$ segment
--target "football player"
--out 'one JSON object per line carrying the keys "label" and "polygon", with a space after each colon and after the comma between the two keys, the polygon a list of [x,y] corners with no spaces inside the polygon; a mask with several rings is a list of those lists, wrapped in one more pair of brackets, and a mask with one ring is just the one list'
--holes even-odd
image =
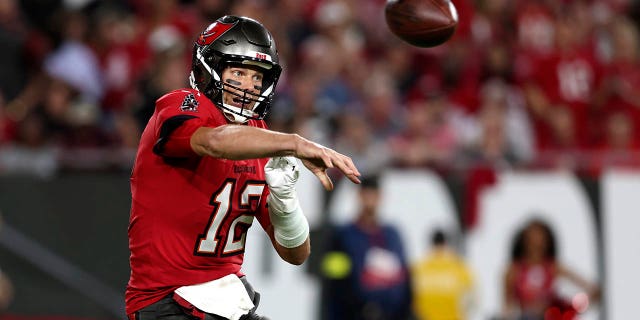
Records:
{"label": "football player", "polygon": [[281,70],[273,37],[261,23],[246,17],[224,16],[205,29],[194,44],[190,87],[170,92],[157,100],[155,111],[143,132],[131,178],[132,201],[129,230],[129,239],[131,276],[126,289],[126,312],[130,320],[169,319],[266,319],[255,314],[259,297],[241,272],[247,231],[256,218],[269,237],[276,251],[283,260],[296,265],[303,263],[310,253],[309,226],[299,204],[295,189],[300,167],[296,159],[316,175],[326,189],[331,190],[333,185],[326,172],[328,168],[337,168],[354,183],[359,183],[359,172],[349,157],[294,134],[285,134],[268,130],[263,120],[269,109]]}

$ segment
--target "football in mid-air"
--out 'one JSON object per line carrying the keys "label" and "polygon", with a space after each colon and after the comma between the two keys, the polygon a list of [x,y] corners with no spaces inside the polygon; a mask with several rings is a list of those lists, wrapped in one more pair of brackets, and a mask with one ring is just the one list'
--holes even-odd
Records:
{"label": "football in mid-air", "polygon": [[412,45],[419,47],[433,47],[441,44],[447,41],[454,33],[458,23],[458,16],[457,11],[453,3],[449,0],[388,0],[385,9],[385,16],[386,22],[391,32],[401,39]]}

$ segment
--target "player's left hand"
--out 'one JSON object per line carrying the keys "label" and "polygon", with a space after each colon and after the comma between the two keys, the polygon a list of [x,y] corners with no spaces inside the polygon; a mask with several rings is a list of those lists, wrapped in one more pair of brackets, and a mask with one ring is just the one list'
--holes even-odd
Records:
{"label": "player's left hand", "polygon": [[269,188],[271,195],[274,199],[269,204],[277,206],[280,212],[291,212],[297,204],[297,199],[295,191],[295,184],[297,183],[300,173],[299,166],[296,158],[291,156],[286,157],[274,157],[270,159],[264,167],[265,173],[265,179]]}
{"label": "player's left hand", "polygon": [[291,156],[287,156],[285,157],[274,157],[269,160],[265,166],[265,177],[271,191],[273,193],[283,196],[289,196],[294,189],[296,183],[299,177],[299,166],[295,157]]}

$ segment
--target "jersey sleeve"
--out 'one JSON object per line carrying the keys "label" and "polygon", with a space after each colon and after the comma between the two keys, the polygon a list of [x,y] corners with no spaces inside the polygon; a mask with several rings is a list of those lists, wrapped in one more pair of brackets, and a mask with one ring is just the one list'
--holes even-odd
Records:
{"label": "jersey sleeve", "polygon": [[268,210],[267,200],[268,196],[270,193],[269,189],[266,185],[265,187],[261,199],[258,209],[256,213],[256,217],[260,224],[264,230],[267,230],[271,223]]}
{"label": "jersey sleeve", "polygon": [[153,152],[158,155],[165,157],[176,158],[186,158],[198,155],[191,148],[190,141],[192,134],[199,128],[205,125],[206,121],[202,112],[198,110],[199,103],[192,92],[180,90],[168,94],[160,98],[156,103],[157,113],[155,131],[156,141],[153,148]]}

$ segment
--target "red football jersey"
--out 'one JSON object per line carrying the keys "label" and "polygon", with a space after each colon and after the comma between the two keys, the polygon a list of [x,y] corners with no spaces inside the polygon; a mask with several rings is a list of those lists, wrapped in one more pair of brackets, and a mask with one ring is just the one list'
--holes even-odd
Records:
{"label": "red football jersey", "polygon": [[[196,90],[185,89],[172,92],[158,99],[155,111],[142,135],[131,178],[132,202],[129,229],[129,239],[131,276],[126,291],[126,313],[130,314],[161,299],[178,287],[206,282],[231,274],[241,275],[241,268],[247,231],[256,217],[265,230],[270,224],[269,215],[265,205],[268,192],[264,176],[264,166],[268,159],[254,159],[238,161],[198,156],[192,151],[189,142],[191,134],[200,126],[215,127],[228,123],[221,111],[207,98]],[[250,120],[247,125],[266,128],[265,122]]]}

